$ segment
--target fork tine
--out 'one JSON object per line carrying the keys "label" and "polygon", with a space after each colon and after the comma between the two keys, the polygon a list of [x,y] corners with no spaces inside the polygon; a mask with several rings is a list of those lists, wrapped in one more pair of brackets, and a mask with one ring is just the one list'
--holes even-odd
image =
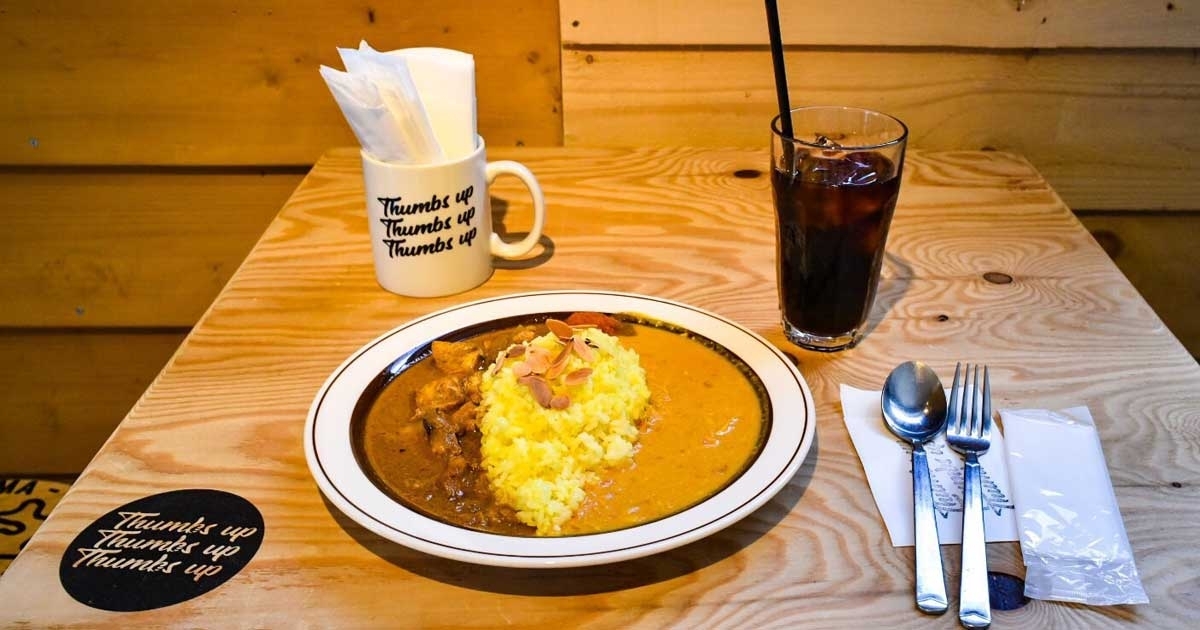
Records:
{"label": "fork tine", "polygon": [[971,435],[977,435],[982,427],[982,399],[979,364],[976,364],[973,368],[973,392],[974,400],[972,410],[972,418]]}
{"label": "fork tine", "polygon": [[963,374],[963,384],[961,396],[961,403],[960,414],[961,418],[959,428],[961,434],[969,431],[973,413],[971,407],[973,400],[973,389],[970,385],[970,379],[971,365],[965,362]]}
{"label": "fork tine", "polygon": [[962,433],[971,434],[971,427],[974,426],[974,413],[976,413],[976,395],[974,395],[974,384],[971,379],[971,364],[967,364],[962,370],[962,415],[964,415],[964,419],[962,419]]}
{"label": "fork tine", "polygon": [[948,406],[949,416],[947,420],[947,432],[953,432],[957,430],[961,420],[961,414],[959,409],[960,397],[960,375],[961,363],[956,363],[956,367],[952,383],[950,399]]}
{"label": "fork tine", "polygon": [[983,396],[983,417],[981,418],[980,435],[985,438],[989,437],[992,418],[990,383],[988,368],[985,364],[984,369]]}

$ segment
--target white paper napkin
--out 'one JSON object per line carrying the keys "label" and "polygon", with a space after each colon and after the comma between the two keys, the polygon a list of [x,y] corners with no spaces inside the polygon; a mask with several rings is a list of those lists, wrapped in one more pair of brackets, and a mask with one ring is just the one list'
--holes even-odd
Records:
{"label": "white paper napkin", "polygon": [[408,164],[429,164],[465,158],[477,149],[477,125],[474,59],[469,53],[441,48],[408,48],[384,53],[374,50],[364,40],[357,49],[338,48],[346,72],[321,65],[320,72],[350,126],[365,151],[381,161]]}
{"label": "white paper napkin", "polygon": [[[387,110],[394,120],[401,150],[411,163],[436,163],[444,160],[444,154],[436,137],[425,108],[423,99],[417,87],[405,60],[401,57],[377,52],[363,42],[358,49],[337,49],[349,75],[364,78],[374,86]],[[373,156],[386,161],[395,161],[380,156],[379,149],[363,146]]]}
{"label": "white paper napkin", "polygon": [[[880,392],[863,390],[841,385],[841,395],[844,421],[866,473],[869,485],[894,546],[912,546],[914,542],[914,517],[910,445],[888,431],[882,416]],[[941,544],[961,544],[963,497],[963,458],[947,446],[943,433],[925,445],[931,471],[938,536]],[[1004,454],[1003,437],[999,428],[994,426],[990,449],[980,459],[983,476],[986,541],[1016,541],[1018,537]]]}
{"label": "white paper napkin", "polygon": [[[414,82],[429,115],[430,123],[447,160],[455,160],[468,156],[475,150],[477,143],[477,109],[474,60],[472,55],[461,51],[441,48],[424,47],[402,49],[388,53],[402,58],[406,61]],[[364,41],[359,48],[366,46]]]}

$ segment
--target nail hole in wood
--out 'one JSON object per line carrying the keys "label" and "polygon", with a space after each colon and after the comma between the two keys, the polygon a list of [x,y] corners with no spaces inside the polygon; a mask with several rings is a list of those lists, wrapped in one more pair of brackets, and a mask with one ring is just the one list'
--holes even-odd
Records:
{"label": "nail hole in wood", "polygon": [[949,316],[945,314],[939,314],[936,318],[938,322],[945,322],[950,320],[950,316]]}
{"label": "nail hole in wood", "polygon": [[1171,482],[1170,486],[1171,485],[1174,488],[1182,488],[1182,484],[1179,482]]}
{"label": "nail hole in wood", "polygon": [[995,284],[1010,284],[1013,280],[1012,276],[999,272],[985,272],[982,277],[988,282]]}

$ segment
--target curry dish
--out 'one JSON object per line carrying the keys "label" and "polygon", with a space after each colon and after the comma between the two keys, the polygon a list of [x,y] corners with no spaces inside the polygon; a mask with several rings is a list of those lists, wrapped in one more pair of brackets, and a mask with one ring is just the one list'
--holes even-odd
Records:
{"label": "curry dish", "polygon": [[[766,430],[766,398],[762,387],[741,360],[689,334],[658,323],[579,312],[566,321],[572,325],[584,321],[619,337],[621,344],[639,353],[650,391],[649,405],[638,421],[638,442],[631,462],[605,470],[599,482],[586,487],[586,498],[561,529],[561,534],[586,534],[625,528],[669,516],[706,499],[736,479],[760,451]],[[381,490],[406,505],[433,518],[475,530],[508,535],[533,536],[535,529],[519,521],[514,509],[496,500],[481,461],[478,413],[481,376],[499,353],[546,332],[545,316],[535,320],[451,342],[433,342],[430,356],[413,364],[385,384],[368,411],[355,424],[354,437],[361,464]]]}

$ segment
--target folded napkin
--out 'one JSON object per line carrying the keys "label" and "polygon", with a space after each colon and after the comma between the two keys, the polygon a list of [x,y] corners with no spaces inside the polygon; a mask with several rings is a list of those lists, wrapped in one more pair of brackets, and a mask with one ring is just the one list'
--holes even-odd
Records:
{"label": "folded napkin", "polygon": [[477,107],[474,60],[472,55],[457,50],[425,47],[401,49],[387,54],[403,59],[411,72],[413,80],[428,113],[431,126],[447,160],[456,160],[470,155],[477,147]]}
{"label": "folded napkin", "polygon": [[[869,391],[841,385],[841,396],[844,421],[866,473],[869,485],[894,546],[912,546],[914,542],[914,516],[910,444],[893,435],[888,429],[882,416],[880,391]],[[939,541],[943,544],[961,544],[963,499],[963,458],[946,444],[944,434],[940,434],[925,445],[930,468]],[[990,449],[979,459],[982,468],[985,514],[985,535],[987,541],[1016,541],[1017,532],[1004,453],[1004,437],[998,427],[994,427]]]}
{"label": "folded napkin", "polygon": [[999,410],[1007,438],[1006,449],[1023,557],[1027,568],[1025,596],[1096,605],[1147,603],[1109,477],[1097,430],[1086,406],[1057,411],[1035,409]]}
{"label": "folded napkin", "polygon": [[463,158],[475,151],[477,132],[474,59],[465,52],[438,48],[409,48],[385,53],[374,50],[364,40],[357,49],[339,48],[339,53],[346,68],[345,73],[322,65],[320,72],[351,128],[365,151],[381,161],[410,164],[428,164]]}

